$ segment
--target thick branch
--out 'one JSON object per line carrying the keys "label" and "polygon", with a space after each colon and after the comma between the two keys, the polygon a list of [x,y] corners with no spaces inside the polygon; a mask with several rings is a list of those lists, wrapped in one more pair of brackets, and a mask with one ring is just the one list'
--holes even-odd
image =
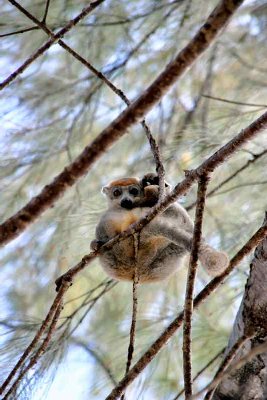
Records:
{"label": "thick branch", "polygon": [[[95,75],[101,80],[116,94],[120,97],[127,106],[130,106],[131,102],[130,101],[121,89],[117,88],[105,75],[98,70],[88,61],[65,43],[63,40],[60,39],[56,42],[70,54],[79,61],[85,66]],[[142,120],[141,124],[145,132],[151,148],[154,158],[156,165],[156,170],[159,176],[159,199],[162,199],[164,195],[165,181],[165,173],[159,148],[152,134],[150,129],[145,120]],[[7,0],[17,8],[32,21],[52,38],[55,38],[56,35],[47,27],[45,23],[40,21],[33,15],[27,10],[23,7],[15,0]]]}
{"label": "thick branch", "polygon": [[[163,201],[159,202],[148,214],[119,235],[110,240],[103,246],[103,249],[110,249],[116,243],[134,234],[139,231],[153,219],[157,215],[162,212],[173,202],[180,196],[187,192],[192,185],[198,178],[200,176],[211,172],[232,155],[248,141],[261,132],[267,125],[267,112],[260,117],[242,131],[230,141],[205,161],[197,168],[191,171],[187,171],[185,179],[174,188],[172,192],[165,197]],[[68,280],[72,281],[73,277],[80,271],[86,267],[91,260],[97,256],[98,252],[91,252],[90,254],[85,256],[79,263],[68,271],[57,280],[57,285],[60,286],[62,280]],[[1,233],[8,221],[0,226],[0,240],[1,238]],[[258,242],[255,241],[255,247]]]}
{"label": "thick branch", "polygon": [[[134,103],[123,112],[89,145],[85,148],[83,152],[56,177],[53,182],[49,184],[35,197],[31,199],[27,205],[3,223],[0,227],[0,244],[6,243],[18,236],[22,232],[47,209],[53,205],[63,194],[66,190],[70,187],[82,176],[86,173],[89,169],[111,146],[118,139],[134,124],[142,119],[163,96],[171,87],[175,82],[209,46],[222,28],[227,23],[234,12],[242,2],[242,0],[222,0],[207,19],[205,23],[194,37],[189,43],[176,57]],[[54,43],[56,39],[52,38],[47,43],[50,48],[50,43]],[[61,31],[56,35],[58,39],[62,36]],[[100,4],[100,0],[90,4]]]}
{"label": "thick branch", "polygon": [[[4,383],[1,388],[1,393],[5,390],[7,386],[15,376],[17,372],[25,363],[30,353],[34,350],[42,335],[53,319],[54,314],[66,291],[71,284],[73,277],[94,259],[98,253],[93,252],[86,256],[74,267],[61,277],[59,285],[59,292],[54,301],[45,319],[36,335],[15,366]],[[127,387],[136,377],[151,361],[164,345],[181,325],[183,321],[183,317],[184,313],[182,311],[166,329],[162,334],[152,345],[123,379],[114,390],[106,399],[115,399],[123,393]],[[228,267],[222,275],[215,278],[198,294],[194,300],[194,308],[198,307],[222,282],[231,272],[236,265],[267,235],[267,226],[264,224],[252,237],[240,251],[236,255],[231,261]],[[111,246],[118,240],[118,236],[108,242],[107,246]],[[48,342],[44,343],[47,347]],[[50,341],[51,335],[48,338]]]}

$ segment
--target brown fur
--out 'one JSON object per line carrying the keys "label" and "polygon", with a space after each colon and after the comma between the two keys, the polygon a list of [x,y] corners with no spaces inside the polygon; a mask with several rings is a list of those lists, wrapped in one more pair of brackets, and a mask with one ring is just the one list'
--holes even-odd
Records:
{"label": "brown fur", "polygon": [[[177,203],[173,203],[163,213],[155,217],[138,235],[138,251],[135,255],[135,238],[131,236],[115,244],[112,249],[100,253],[100,261],[107,274],[118,280],[133,280],[137,264],[139,283],[164,280],[177,270],[184,257],[191,249],[194,225],[192,221],[184,208]],[[104,243],[130,226],[148,213],[150,208],[157,204],[159,194],[158,177],[152,174],[146,174],[141,181],[135,178],[123,178],[112,181],[103,191],[109,201],[109,206],[96,228],[96,240],[92,241],[91,248],[97,250]],[[226,254],[214,249],[203,240],[200,245],[199,256],[200,261],[209,274],[213,276],[219,275],[227,266],[228,258]],[[138,196],[133,196],[127,186],[138,185],[141,190]],[[132,200],[133,208],[124,208],[121,203],[123,198]],[[120,197],[113,196],[113,188],[122,186]],[[166,194],[170,191],[170,186],[165,183]]]}
{"label": "brown fur", "polygon": [[110,184],[106,187],[120,186],[137,185],[139,185],[139,180],[136,178],[122,178],[115,180],[109,183]]}

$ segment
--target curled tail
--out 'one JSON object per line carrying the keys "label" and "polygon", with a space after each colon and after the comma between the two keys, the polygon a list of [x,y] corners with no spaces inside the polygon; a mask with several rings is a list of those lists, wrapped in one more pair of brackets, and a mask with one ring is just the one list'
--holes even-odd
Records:
{"label": "curled tail", "polygon": [[210,246],[204,242],[200,245],[199,254],[199,259],[202,265],[209,275],[214,277],[219,275],[225,270],[228,265],[229,261],[229,259],[226,253],[221,251],[218,251],[214,249]]}

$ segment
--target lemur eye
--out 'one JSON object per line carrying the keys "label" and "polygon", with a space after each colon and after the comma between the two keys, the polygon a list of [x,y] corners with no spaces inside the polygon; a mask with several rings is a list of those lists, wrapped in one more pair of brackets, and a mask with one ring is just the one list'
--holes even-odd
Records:
{"label": "lemur eye", "polygon": [[113,192],[113,196],[115,197],[119,197],[121,194],[122,193],[120,189],[115,189]]}
{"label": "lemur eye", "polygon": [[134,188],[130,188],[129,193],[134,196],[137,196],[139,194],[139,190],[138,189],[133,187]]}

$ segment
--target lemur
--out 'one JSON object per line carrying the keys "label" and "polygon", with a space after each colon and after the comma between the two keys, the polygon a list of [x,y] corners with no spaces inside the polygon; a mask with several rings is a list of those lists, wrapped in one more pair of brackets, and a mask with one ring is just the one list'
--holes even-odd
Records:
{"label": "lemur", "polygon": [[[176,201],[168,207],[163,213],[158,215],[147,225],[142,230],[139,236],[137,258],[135,252],[135,244],[133,235],[117,243],[109,250],[100,251],[100,262],[107,274],[118,280],[133,280],[135,267],[137,262],[139,283],[158,281],[165,279],[175,272],[180,265],[185,255],[190,252],[193,234],[193,223],[187,211]],[[101,190],[108,200],[108,209],[102,216],[96,228],[96,240],[91,241],[91,248],[95,250],[112,238],[146,215],[157,202],[159,197],[159,180],[157,174],[146,174],[141,180],[137,178],[123,178],[111,182]],[[199,259],[202,265],[211,276],[217,276],[225,269],[228,263],[228,256],[223,252],[217,251],[202,240],[199,251]],[[170,185],[165,182],[165,189],[167,193],[171,190]]]}

